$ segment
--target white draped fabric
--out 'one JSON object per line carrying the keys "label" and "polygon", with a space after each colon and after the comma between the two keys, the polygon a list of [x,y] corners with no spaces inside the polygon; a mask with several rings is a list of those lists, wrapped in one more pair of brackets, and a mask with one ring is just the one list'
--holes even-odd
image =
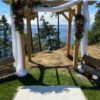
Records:
{"label": "white draped fabric", "polygon": [[84,26],[84,31],[83,35],[84,35],[82,39],[81,40],[80,46],[81,48],[81,55],[83,58],[83,56],[88,54],[87,51],[88,40],[88,36],[89,24],[89,20],[90,22],[89,17],[89,13],[88,4],[87,0],[84,0],[83,5],[83,14],[86,20],[85,27]]}
{"label": "white draped fabric", "polygon": [[14,19],[13,20],[12,16],[11,14],[11,18],[12,26],[11,24],[12,28],[12,46],[13,56],[15,60],[14,65],[15,68],[17,65],[17,52],[16,54],[17,50],[17,40],[16,36],[15,32],[16,34],[15,30]]}
{"label": "white draped fabric", "polygon": [[16,31],[14,23],[14,20],[12,16],[13,16],[12,12],[11,10],[11,15],[12,29],[12,46],[13,52],[13,56],[15,60],[14,66],[16,69],[16,75],[20,77],[22,77],[26,75],[27,73],[24,68],[23,60],[23,56],[21,42],[21,37],[19,32],[17,31]]}
{"label": "white draped fabric", "polygon": [[58,6],[54,7],[36,7],[35,6],[34,11],[39,12],[59,12],[69,8],[70,7],[74,6],[75,5],[81,1],[83,0],[72,0],[68,2]]}
{"label": "white draped fabric", "polygon": [[[87,50],[88,40],[88,36],[89,24],[90,20],[89,19],[89,10],[88,12],[89,8],[88,10],[88,4],[87,0],[82,0],[84,1],[83,4],[83,14],[86,20],[85,27],[84,26],[84,31],[83,35],[84,35],[82,39],[81,40],[80,46],[81,48],[81,55],[83,58],[83,56],[88,54]],[[78,68],[78,70],[80,73],[84,73],[84,70],[82,69],[82,65],[80,65],[76,68]]]}

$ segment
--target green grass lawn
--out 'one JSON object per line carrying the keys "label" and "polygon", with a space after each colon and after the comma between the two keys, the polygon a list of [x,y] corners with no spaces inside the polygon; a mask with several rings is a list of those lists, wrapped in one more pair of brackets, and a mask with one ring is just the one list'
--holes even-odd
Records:
{"label": "green grass lawn", "polygon": [[18,77],[13,78],[9,78],[9,80],[0,84],[0,100],[12,100],[14,96],[17,91],[18,86],[29,85],[75,85],[80,86],[85,95],[88,99],[89,100],[100,100],[100,90],[99,86],[97,89],[96,87],[94,88],[90,81],[83,76],[80,75],[75,72],[74,71],[73,69],[63,68],[59,68],[45,69],[31,68],[33,69],[28,69],[29,75],[25,76],[27,77],[21,78],[16,78]]}

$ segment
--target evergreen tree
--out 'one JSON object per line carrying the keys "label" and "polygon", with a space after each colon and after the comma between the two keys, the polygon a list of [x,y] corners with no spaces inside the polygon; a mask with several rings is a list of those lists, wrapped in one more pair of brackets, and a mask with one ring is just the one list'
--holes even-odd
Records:
{"label": "evergreen tree", "polygon": [[0,59],[2,56],[2,46],[3,42],[2,35],[2,23],[0,19]]}
{"label": "evergreen tree", "polygon": [[99,42],[100,42],[100,1],[98,4],[97,2],[96,8],[97,6],[98,10],[95,16],[95,20],[92,27],[91,31],[89,33],[89,44],[95,44]]}
{"label": "evergreen tree", "polygon": [[58,34],[59,36],[57,28],[56,29],[55,25],[51,25],[48,21],[46,21],[43,15],[40,19],[42,22],[42,23],[39,29],[39,34],[35,33],[37,34],[34,34],[33,38],[32,36],[33,40],[34,52],[36,52],[40,51],[40,45],[41,43],[42,50],[49,50],[47,49],[52,50],[54,50],[59,48],[58,44],[59,45],[60,44],[61,48],[62,47],[66,44],[59,39],[59,43],[58,41]]}
{"label": "evergreen tree", "polygon": [[8,25],[7,20],[5,16],[4,15],[1,17],[0,24],[0,33],[3,33],[1,34],[0,34],[2,38],[0,38],[1,46],[1,47],[3,50],[3,52],[1,52],[5,55],[3,55],[4,57],[8,56],[8,52],[12,50],[8,50],[11,49],[11,41],[9,41],[10,39],[10,37],[9,37],[11,33],[10,28],[11,30],[9,23]]}
{"label": "evergreen tree", "polygon": [[44,16],[41,17],[42,24],[40,29],[41,41],[45,43],[42,43],[48,48],[51,50],[56,49],[57,49],[58,46],[56,45],[58,45],[57,42],[58,44],[57,39],[57,35],[58,33],[54,25],[52,25],[47,21],[44,19]]}
{"label": "evergreen tree", "polygon": [[38,34],[34,34],[33,38],[33,42],[34,52],[36,52],[40,51],[40,47],[39,38]]}
{"label": "evergreen tree", "polygon": [[50,50],[57,49],[58,45],[57,47],[58,43],[58,36],[57,38],[58,33],[57,30],[54,25],[52,25],[47,21],[45,19],[43,15],[40,19],[42,22],[42,23],[39,29],[39,34],[35,34],[33,37],[33,43],[35,52],[40,51],[39,48],[40,50],[40,45],[39,40],[40,38],[42,50],[48,50],[49,49]]}

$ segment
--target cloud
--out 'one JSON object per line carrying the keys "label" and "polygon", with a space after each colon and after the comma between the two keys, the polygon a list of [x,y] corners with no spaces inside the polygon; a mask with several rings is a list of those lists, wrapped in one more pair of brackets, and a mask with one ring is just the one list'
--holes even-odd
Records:
{"label": "cloud", "polygon": [[95,18],[95,14],[91,14],[90,17],[90,24],[91,26],[94,22]]}
{"label": "cloud", "polygon": [[[50,22],[50,24],[57,25],[57,16],[55,17],[56,16],[50,17],[52,14],[53,13],[39,13],[39,20],[43,14],[45,19],[45,20]],[[68,22],[61,14],[60,16],[60,25],[67,25],[68,23]],[[95,19],[95,14],[90,14],[90,25],[92,25]],[[4,15],[6,16],[6,17],[9,24],[11,24],[11,18],[9,13]],[[35,17],[35,19],[31,21],[32,26],[33,25],[37,25],[37,19]],[[74,19],[73,17],[72,25],[74,25]],[[24,18],[24,23],[26,26],[26,20]],[[39,22],[40,26],[42,22],[40,20]],[[1,20],[1,16],[0,14],[0,18]]]}
{"label": "cloud", "polygon": [[[58,21],[58,17],[54,15],[55,16],[51,17],[52,13],[48,12],[49,13],[39,13],[39,20],[43,15],[45,19],[45,20],[49,22],[51,23],[49,24],[57,25]],[[64,24],[66,25],[67,24],[67,20],[61,15],[60,14],[59,21],[61,25]],[[32,21],[32,24],[37,24],[37,20],[35,19],[36,20]],[[39,21],[40,24],[43,22]]]}
{"label": "cloud", "polygon": [[[45,20],[50,22],[50,24],[57,25],[57,17],[53,16],[55,17],[49,17],[53,14],[51,13],[45,13],[47,14],[43,13],[39,13],[39,20],[43,14],[45,19]],[[60,16],[60,25],[68,25],[68,21],[61,15]],[[90,14],[90,25],[92,25],[95,19],[95,14]],[[32,25],[37,25],[37,19],[35,17],[35,20],[32,20],[32,23],[31,21]],[[72,25],[74,25],[74,19],[73,17]],[[43,22],[39,21],[40,24]],[[26,20],[24,21],[25,23],[26,25]]]}
{"label": "cloud", "polygon": [[[49,23],[53,25],[57,25],[58,21],[57,16],[53,15],[55,16],[51,17],[52,13],[48,12],[49,13],[39,13],[39,23],[41,26],[42,21],[40,21],[40,19],[43,15],[45,19],[45,20],[49,22]],[[63,24],[67,24],[67,20],[61,15],[60,16],[60,20],[59,18],[60,22],[61,26]],[[35,17],[35,19],[31,21],[32,26],[33,25],[37,25],[37,19]],[[27,23],[25,18],[24,21],[25,25]]]}

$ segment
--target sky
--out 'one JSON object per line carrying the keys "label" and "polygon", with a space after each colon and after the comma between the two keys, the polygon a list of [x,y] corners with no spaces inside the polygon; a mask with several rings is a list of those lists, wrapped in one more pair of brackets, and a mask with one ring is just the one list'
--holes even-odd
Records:
{"label": "sky", "polygon": [[[2,0],[0,0],[0,19],[2,15],[5,15],[9,23],[11,24],[10,13],[10,6],[2,2]],[[55,17],[51,17],[53,18],[49,17],[53,14],[49,12],[50,13],[39,13],[39,18],[43,15],[44,15],[45,19],[51,23],[52,24],[57,25],[57,18]],[[91,26],[92,25],[94,21],[96,12],[97,12],[97,8],[95,6],[97,5],[94,4],[90,6],[89,7],[90,21]],[[60,25],[66,25],[67,24],[67,20],[61,15],[60,16]],[[36,25],[37,21],[36,23],[36,18],[33,22],[32,20],[32,25]],[[24,19],[24,21],[26,25],[26,21]],[[40,23],[41,25],[41,22]],[[73,22],[73,24],[74,24],[74,23]]]}

